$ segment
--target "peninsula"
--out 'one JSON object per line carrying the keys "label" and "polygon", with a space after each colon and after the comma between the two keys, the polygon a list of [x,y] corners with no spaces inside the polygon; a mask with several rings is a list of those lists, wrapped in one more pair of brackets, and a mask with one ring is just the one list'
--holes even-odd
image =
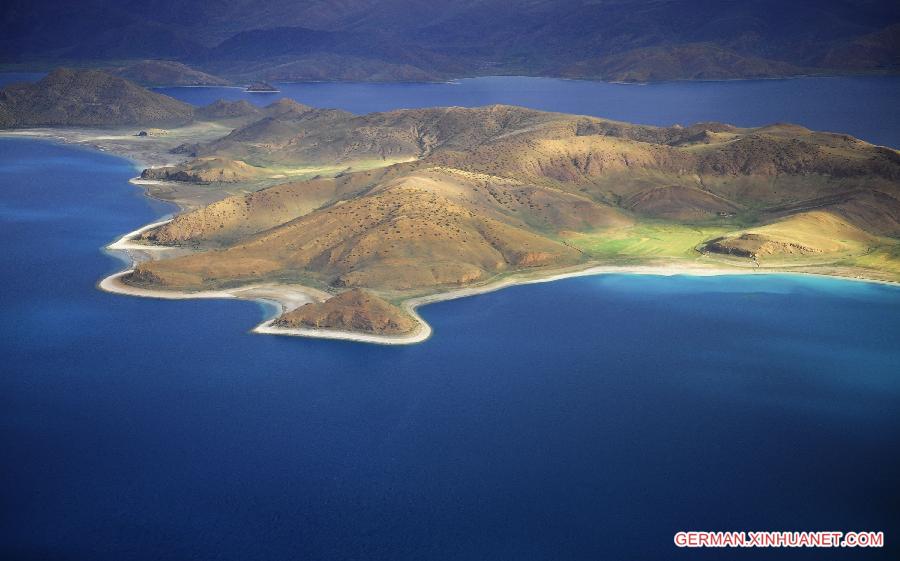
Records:
{"label": "peninsula", "polygon": [[[415,312],[416,305],[507,285],[593,271],[709,274],[787,271],[900,281],[900,153],[841,134],[813,131],[787,123],[747,129],[719,123],[656,127],[500,105],[476,108],[442,107],[357,115],[283,100],[262,108],[239,102],[184,109],[177,101],[143,90],[147,95],[129,96],[128,115],[156,114],[186,120],[155,141],[172,161],[141,173],[152,194],[178,201],[186,211],[169,221],[132,232],[115,245],[136,257],[133,269],[103,281],[104,289],[138,295],[183,297],[226,296],[272,300],[281,303],[281,314],[259,327],[259,332],[347,337],[379,342],[414,342],[431,333]],[[0,115],[33,115],[26,121],[0,121],[5,126],[66,123],[44,117],[15,86],[12,94],[0,93]],[[57,71],[35,87],[46,108],[63,95],[54,84],[61,80],[81,82],[88,78]],[[85,123],[78,114],[69,125]],[[99,126],[121,125],[118,118]],[[129,137],[134,145],[148,139]]]}

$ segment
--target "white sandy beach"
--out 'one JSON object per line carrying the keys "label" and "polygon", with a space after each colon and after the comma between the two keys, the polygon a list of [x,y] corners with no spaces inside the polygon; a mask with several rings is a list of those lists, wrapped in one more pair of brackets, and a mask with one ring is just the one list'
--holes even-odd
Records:
{"label": "white sandy beach", "polygon": [[428,304],[492,292],[511,286],[549,282],[576,277],[610,274],[673,276],[677,275],[700,276],[790,274],[800,274],[895,285],[898,284],[885,281],[773,269],[762,269],[746,266],[724,266],[692,262],[626,266],[587,264],[581,267],[544,272],[544,276],[537,276],[540,272],[529,272],[512,275],[501,280],[480,285],[406,299],[401,306],[417,323],[417,329],[408,335],[396,336],[369,334],[338,330],[278,327],[272,324],[278,316],[305,304],[324,301],[333,295],[316,288],[294,284],[263,283],[222,290],[190,292],[146,289],[126,284],[120,279],[133,271],[133,265],[145,259],[156,258],[173,248],[144,244],[134,241],[145,231],[166,223],[170,219],[152,223],[126,234],[105,248],[112,252],[124,252],[132,260],[132,268],[108,276],[97,284],[99,288],[108,292],[132,296],[166,299],[215,298],[252,300],[274,304],[279,310],[277,314],[253,328],[251,332],[259,334],[320,338],[389,345],[415,344],[426,340],[434,333],[431,327],[417,312],[417,308]]}
{"label": "white sandy beach", "polygon": [[145,232],[162,225],[171,222],[172,218],[148,224],[138,229],[128,233],[106,247],[107,250],[114,251],[146,251],[159,252],[171,249],[164,246],[157,246],[136,242],[135,240]]}
{"label": "white sandy beach", "polygon": [[[514,285],[540,283],[581,276],[605,274],[694,275],[700,276],[745,274],[756,272],[748,269],[716,267],[691,264],[677,266],[644,266],[624,267],[592,265],[577,269],[560,270],[542,277],[535,277],[533,272],[513,276],[480,286],[463,288],[446,292],[412,298],[404,301],[401,307],[418,323],[415,331],[407,335],[395,336],[360,333],[336,330],[304,328],[283,328],[272,325],[278,316],[307,303],[320,302],[329,298],[331,294],[312,287],[289,284],[263,283],[216,291],[200,291],[192,292],[145,289],[123,283],[122,278],[134,271],[133,267],[106,277],[98,283],[98,287],[107,292],[132,296],[165,299],[213,298],[252,300],[276,304],[279,312],[251,330],[255,334],[311,337],[390,345],[413,344],[427,340],[433,333],[431,326],[417,313],[417,308],[428,304],[491,292]],[[138,243],[134,240],[148,230],[168,222],[163,220],[142,227],[126,234],[106,247],[107,251],[127,253],[133,264],[151,257],[151,253],[171,249]]]}

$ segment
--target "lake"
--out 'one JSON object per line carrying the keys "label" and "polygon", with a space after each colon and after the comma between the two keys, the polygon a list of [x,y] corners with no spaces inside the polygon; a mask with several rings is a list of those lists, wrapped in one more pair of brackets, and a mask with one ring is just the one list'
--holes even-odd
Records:
{"label": "lake", "polygon": [[[873,76],[869,77],[812,77],[789,79],[666,82],[643,85],[526,77],[480,77],[445,83],[278,83],[279,93],[250,93],[241,88],[205,87],[156,88],[160,92],[196,105],[204,105],[220,99],[235,100],[244,99],[263,106],[285,96],[314,107],[334,107],[360,114],[377,111],[434,106],[480,106],[499,103],[525,106],[536,109],[587,115],[656,126],[685,125],[706,121],[718,121],[749,127],[781,122],[797,123],[812,129],[846,133],[877,144],[900,148],[900,112],[897,107],[900,96],[900,76]],[[33,73],[0,73],[0,87],[15,81],[36,81],[44,75]]]}
{"label": "lake", "polygon": [[[120,235],[171,211],[126,182],[137,173],[130,162],[108,155],[39,141],[0,138],[0,229],[2,248],[0,419],[0,558],[20,560],[196,560],[371,559],[402,560],[719,559],[723,552],[677,550],[671,541],[678,530],[884,530],[884,550],[771,550],[763,556],[778,559],[896,559],[900,511],[900,287],[790,275],[706,278],[606,275],[517,287],[420,309],[436,333],[424,344],[398,348],[333,341],[260,336],[248,332],[267,312],[255,303],[227,301],[161,301],[103,294],[94,285],[123,264],[100,249]],[[448,92],[428,100],[421,91],[468,87],[461,85],[346,85],[326,84],[295,85],[357,111],[409,102],[462,105],[515,99],[520,90],[453,100]],[[712,93],[695,98],[687,118],[668,119],[679,108],[634,107],[647,114],[607,115],[635,121],[706,119]],[[860,137],[897,139],[896,112],[888,111]],[[172,93],[197,102],[207,89],[183,88]],[[821,128],[840,129],[842,116],[833,116]],[[772,106],[769,112],[805,112],[798,102],[793,109]],[[730,558],[760,558],[760,553],[735,551]],[[637,97],[655,86],[628,86]],[[559,81],[563,89],[585,84]]]}

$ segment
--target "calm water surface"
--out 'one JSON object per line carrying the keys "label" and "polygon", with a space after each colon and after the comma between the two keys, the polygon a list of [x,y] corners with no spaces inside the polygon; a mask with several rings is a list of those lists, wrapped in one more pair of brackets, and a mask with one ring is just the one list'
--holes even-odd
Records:
{"label": "calm water surface", "polygon": [[[123,265],[99,249],[119,235],[172,210],[150,202],[126,181],[136,172],[127,161],[102,154],[35,141],[0,139],[0,274],[0,358],[0,558],[29,560],[510,559],[719,559],[721,553],[676,550],[671,536],[682,529],[883,530],[889,547],[879,551],[774,551],[766,559],[896,559],[900,520],[900,289],[872,284],[790,276],[700,278],[609,275],[520,287],[421,309],[436,335],[424,344],[402,348],[250,335],[265,313],[257,304],[226,301],[159,301],[110,295],[95,289],[96,281]],[[760,558],[759,553],[737,551],[730,559]]]}
{"label": "calm water surface", "polygon": [[480,106],[498,103],[517,105],[550,111],[590,115],[630,122],[664,126],[709,121],[720,121],[742,126],[759,126],[777,122],[792,122],[817,130],[847,133],[874,143],[900,148],[900,77],[848,77],[712,82],[674,82],[640,85],[524,77],[486,77],[441,84],[385,84],[307,83],[279,84],[280,93],[249,93],[237,88],[162,88],[162,92],[194,104],[207,104],[219,99],[246,99],[257,104],[266,104],[284,96],[315,107],[335,107],[358,113],[417,107],[442,106]]}

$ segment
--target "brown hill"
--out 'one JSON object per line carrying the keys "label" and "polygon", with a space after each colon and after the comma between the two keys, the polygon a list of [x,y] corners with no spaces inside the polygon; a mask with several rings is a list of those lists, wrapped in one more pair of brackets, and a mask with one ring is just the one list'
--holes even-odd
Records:
{"label": "brown hill", "polygon": [[849,257],[862,254],[878,244],[878,240],[872,235],[860,229],[832,213],[820,211],[811,211],[791,216],[782,220],[710,241],[705,246],[705,251],[752,258],[758,262],[773,261],[799,257],[821,257],[836,256]]}
{"label": "brown hill", "polygon": [[269,117],[237,129],[226,137],[197,148],[197,155],[222,154],[249,162],[272,163],[294,162],[315,163],[345,163],[363,160],[411,159],[424,157],[438,149],[467,148],[478,145],[508,132],[556,119],[554,114],[506,106],[495,106],[475,109],[447,108],[396,111],[358,116],[339,110],[319,110],[303,106],[276,108],[274,104],[266,109]]}
{"label": "brown hill", "polygon": [[[713,182],[703,187],[718,196],[740,198],[742,194],[733,192],[735,177],[762,176],[771,178],[824,176],[840,180],[856,177],[880,177],[891,183],[900,179],[897,151],[874,146],[845,135],[813,132],[793,125],[776,125],[754,129],[741,129],[717,123],[705,123],[687,127],[660,128],[504,106],[403,110],[357,116],[342,111],[322,110],[280,102],[265,109],[266,117],[238,128],[222,139],[190,148],[195,156],[217,156],[260,165],[283,164],[325,164],[385,161],[421,160],[443,166],[524,181],[586,186],[602,199],[611,195],[628,198],[650,186],[663,187],[659,182],[696,187],[698,175]],[[731,187],[717,184],[731,181]],[[756,193],[747,195],[756,202]]]}
{"label": "brown hill", "polygon": [[166,245],[180,245],[185,244],[219,246],[282,224],[308,213],[333,200],[342,186],[340,180],[318,179],[313,181],[286,183],[245,195],[234,196],[176,217],[169,223],[144,233],[142,239]]}
{"label": "brown hill", "polygon": [[412,318],[393,305],[367,291],[359,289],[351,289],[320,303],[309,303],[284,314],[274,322],[276,326],[290,328],[301,328],[330,329],[390,335],[398,335],[408,333],[414,330],[416,323]]}
{"label": "brown hill", "polygon": [[[845,135],[815,132],[792,125],[776,125],[749,130],[713,123],[664,128],[632,125],[600,119],[542,112],[506,106],[493,106],[473,109],[445,108],[398,111],[357,116],[340,111],[320,110],[281,102],[264,110],[269,116],[239,128],[217,141],[191,147],[193,155],[245,161],[255,165],[288,164],[324,164],[416,160],[438,166],[589,195],[590,199],[652,216],[694,219],[701,215],[792,203],[846,190],[849,182],[890,191],[900,178],[900,157],[895,150],[874,146]],[[661,206],[682,207],[681,218]],[[673,205],[660,205],[671,198]]]}
{"label": "brown hill", "polygon": [[141,179],[150,179],[199,183],[230,183],[250,181],[270,175],[265,169],[249,165],[242,161],[211,157],[194,159],[179,165],[144,169],[141,175]]}
{"label": "brown hill", "polygon": [[514,180],[417,163],[408,163],[330,178],[322,177],[311,180],[283,184],[245,195],[236,196],[181,215],[169,223],[144,233],[145,239],[168,245],[193,245],[215,247],[244,236],[278,226],[315,210],[403,185],[411,185],[420,190],[436,194],[456,204],[477,210],[486,216],[520,227],[542,232],[557,232],[569,230],[586,230],[631,224],[631,219],[607,205],[599,204],[584,195],[531,185]]}
{"label": "brown hill", "polygon": [[781,206],[767,208],[767,215],[775,219],[803,212],[818,210],[825,210],[840,217],[857,226],[877,235],[900,238],[900,195],[896,190],[891,194],[872,189],[855,190]]}
{"label": "brown hill", "polygon": [[523,228],[488,216],[479,209],[470,209],[454,203],[446,197],[418,186],[415,181],[400,181],[382,190],[321,209],[250,237],[225,249],[141,264],[133,275],[134,282],[159,284],[166,287],[195,289],[207,286],[255,280],[287,278],[312,278],[323,284],[396,290],[411,290],[431,287],[457,286],[492,277],[499,273],[544,266],[575,264],[583,259],[577,250]]}
{"label": "brown hill", "polygon": [[194,112],[191,106],[166,96],[149,91],[127,80],[101,71],[57,69],[36,83],[11,85],[0,91],[0,128],[9,128],[43,126],[108,126],[131,125],[175,125],[190,121]]}

